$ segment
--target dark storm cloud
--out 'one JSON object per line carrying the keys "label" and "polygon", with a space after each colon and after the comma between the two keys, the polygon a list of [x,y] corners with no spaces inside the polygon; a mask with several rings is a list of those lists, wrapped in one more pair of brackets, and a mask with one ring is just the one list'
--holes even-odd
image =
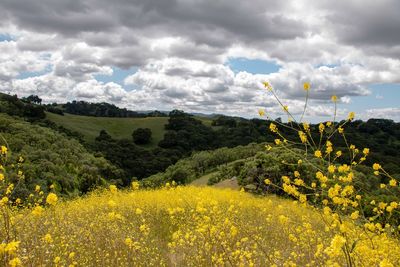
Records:
{"label": "dark storm cloud", "polygon": [[57,2],[48,0],[42,1],[3,0],[1,4],[2,7],[6,12],[8,18],[22,28],[32,30],[38,32],[43,32],[56,33],[64,35],[74,35],[80,32],[90,31],[95,32],[99,31],[110,30],[116,25],[111,17],[107,15],[106,10],[93,10],[82,1],[57,1]]}
{"label": "dark storm cloud", "polygon": [[368,1],[323,1],[322,7],[327,10],[329,15],[326,16],[338,38],[346,43],[358,46],[374,46],[391,47],[400,45],[400,1],[396,0]]}
{"label": "dark storm cloud", "polygon": [[82,32],[118,32],[123,26],[135,32],[152,36],[159,35],[185,36],[197,43],[205,43],[215,46],[226,46],[231,44],[233,38],[250,41],[265,39],[289,39],[303,35],[304,26],[302,23],[273,12],[283,7],[273,1],[178,1],[174,0],[152,1],[95,1],[91,0],[79,1],[46,1],[4,0],[0,5],[6,12],[8,18],[20,27],[40,32],[57,33],[63,35],[77,35]]}

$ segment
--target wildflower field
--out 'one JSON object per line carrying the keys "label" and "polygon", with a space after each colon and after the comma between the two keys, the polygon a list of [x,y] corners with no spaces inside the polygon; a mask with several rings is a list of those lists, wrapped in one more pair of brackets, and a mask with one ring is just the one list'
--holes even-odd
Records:
{"label": "wildflower field", "polygon": [[[341,250],[345,240],[326,227],[325,220],[335,220],[328,214],[323,215],[311,208],[299,203],[274,197],[256,197],[248,193],[221,189],[192,187],[167,187],[157,190],[143,190],[117,191],[113,186],[107,191],[95,192],[86,197],[53,205],[46,209],[23,210],[8,215],[12,216],[13,240],[0,246],[1,265],[46,266],[252,266],[299,266],[346,265],[346,259]],[[400,264],[400,242],[384,235],[376,236],[347,221],[342,223],[346,226],[350,238],[357,239],[357,245],[353,251],[354,264],[362,266],[392,266],[382,264],[391,262],[396,267]],[[6,238],[3,231],[0,239]]]}

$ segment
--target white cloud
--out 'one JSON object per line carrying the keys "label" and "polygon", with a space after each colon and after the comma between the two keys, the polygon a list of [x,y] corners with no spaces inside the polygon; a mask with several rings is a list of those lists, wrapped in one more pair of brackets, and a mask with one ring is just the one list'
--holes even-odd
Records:
{"label": "white cloud", "polygon": [[361,115],[364,119],[373,118],[380,118],[391,119],[395,121],[400,121],[400,108],[390,107],[388,108],[384,108],[370,109],[366,110],[366,114]]}
{"label": "white cloud", "polygon": [[[358,0],[346,1],[340,3],[324,0],[316,2],[308,0],[288,1],[257,0],[253,1],[192,1],[174,0],[156,1],[140,0],[130,1],[116,0],[112,5],[106,0],[84,0],[78,2],[5,0],[0,3],[0,33],[12,34],[13,41],[0,42],[0,90],[24,94],[36,93],[49,101],[65,101],[77,98],[92,101],[108,101],[135,109],[165,109],[180,108],[190,111],[215,112],[250,116],[262,105],[279,116],[280,110],[263,90],[260,81],[267,80],[271,82],[284,102],[289,103],[294,113],[301,113],[304,94],[302,83],[309,80],[312,84],[310,95],[310,116],[327,116],[330,95],[336,94],[343,104],[349,104],[354,97],[370,95],[368,85],[376,83],[400,83],[400,51],[398,29],[400,6],[396,0],[370,3]],[[279,72],[265,75],[240,72],[235,74],[225,63],[231,57],[240,57],[273,61],[281,66]],[[114,66],[127,69],[135,65],[139,71],[125,79],[125,85],[95,81],[96,74],[112,75]],[[23,72],[41,72],[37,77],[23,79],[18,77]]]}

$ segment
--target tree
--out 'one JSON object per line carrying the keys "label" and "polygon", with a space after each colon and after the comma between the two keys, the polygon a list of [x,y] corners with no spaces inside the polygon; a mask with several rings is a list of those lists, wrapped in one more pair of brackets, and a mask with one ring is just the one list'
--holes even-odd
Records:
{"label": "tree", "polygon": [[139,128],[135,130],[134,130],[132,134],[133,140],[135,144],[147,144],[151,141],[152,133],[150,129],[148,128]]}
{"label": "tree", "polygon": [[42,100],[39,96],[35,95],[31,95],[27,97],[26,100],[30,103],[39,104],[39,106],[42,102]]}

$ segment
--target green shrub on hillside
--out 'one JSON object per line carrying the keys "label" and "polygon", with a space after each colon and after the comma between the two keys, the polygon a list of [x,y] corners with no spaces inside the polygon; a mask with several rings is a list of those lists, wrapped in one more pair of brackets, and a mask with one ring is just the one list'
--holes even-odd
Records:
{"label": "green shrub on hillside", "polygon": [[[111,179],[119,178],[120,171],[103,158],[97,158],[88,152],[78,141],[68,138],[61,134],[46,128],[31,124],[4,114],[0,114],[0,131],[2,138],[0,141],[2,145],[7,145],[10,151],[7,161],[9,175],[15,184],[15,197],[22,197],[28,195],[35,187],[35,185],[40,185],[44,188],[49,188],[50,185],[54,184],[58,192],[64,195],[76,195],[85,192],[94,187],[105,183],[104,177]],[[24,180],[18,179],[13,167],[23,162],[22,167],[24,175]]]}

